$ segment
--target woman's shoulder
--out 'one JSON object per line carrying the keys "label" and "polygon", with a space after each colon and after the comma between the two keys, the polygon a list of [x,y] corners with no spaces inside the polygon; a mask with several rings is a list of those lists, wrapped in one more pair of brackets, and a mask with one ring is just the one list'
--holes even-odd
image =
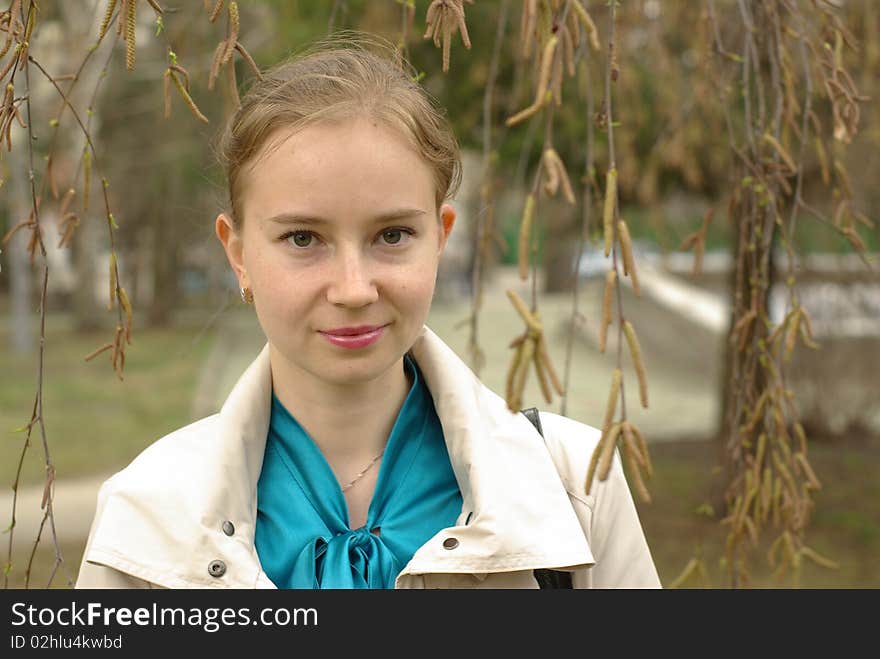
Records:
{"label": "woman's shoulder", "polygon": [[192,473],[193,466],[208,455],[210,441],[216,427],[218,414],[213,414],[176,429],[154,441],[142,450],[130,463],[110,477],[104,484],[103,489],[110,491],[125,488],[135,487],[139,484],[154,487],[168,481],[172,481],[183,475]]}
{"label": "woman's shoulder", "polygon": [[[587,424],[557,413],[540,410],[540,417],[544,438],[547,448],[568,491],[584,497],[583,486],[593,453],[601,437],[601,430]],[[619,459],[616,455],[613,462],[613,469],[619,469]],[[598,483],[595,483],[589,494],[596,495]]]}
{"label": "woman's shoulder", "polygon": [[601,431],[595,427],[560,414],[542,410],[539,413],[545,439],[550,446],[564,452],[578,455],[586,453],[588,461],[593,449],[598,443],[601,436]]}

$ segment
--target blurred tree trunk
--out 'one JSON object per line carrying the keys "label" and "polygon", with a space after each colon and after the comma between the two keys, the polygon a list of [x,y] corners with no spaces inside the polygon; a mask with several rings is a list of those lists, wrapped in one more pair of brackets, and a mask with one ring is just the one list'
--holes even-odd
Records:
{"label": "blurred tree trunk", "polygon": [[[82,188],[83,172],[80,172],[78,181],[68,180],[64,185],[77,187],[77,195],[70,209],[80,213],[80,224],[74,233],[70,246],[76,283],[72,298],[72,308],[75,329],[79,332],[88,332],[96,330],[101,326],[102,306],[95,290],[104,291],[108,286],[98,287],[99,276],[107,277],[106,267],[99,271],[98,265],[101,261],[101,247],[105,241],[105,218],[100,186],[95,184],[93,175],[89,193],[89,212],[83,212],[84,192]],[[49,62],[53,69],[61,65],[65,53],[77,52],[84,34],[88,34],[94,18],[91,13],[83,11],[73,3],[60,3],[58,20],[65,28],[58,31],[58,52]],[[57,156],[70,163],[70,174],[74,172],[83,155],[84,139],[77,126],[68,124],[68,129],[72,134],[72,140],[66,139],[63,147],[59,147]],[[86,107],[100,75],[100,67],[90,66],[82,71],[72,98],[77,107]],[[91,135],[97,135],[100,124],[99,108],[93,108],[87,118]],[[108,291],[104,296],[105,306],[109,295]]]}
{"label": "blurred tree trunk", "polygon": [[153,297],[149,312],[149,321],[152,326],[166,326],[170,324],[177,301],[178,293],[179,232],[175,230],[175,207],[179,192],[179,177],[164,171],[157,182],[157,206],[152,225],[153,237],[152,243]]}
{"label": "blurred tree trunk", "polygon": [[[727,334],[727,340],[723,342],[723,348],[720,390],[721,409],[717,426],[718,430],[720,463],[730,469],[731,453],[727,444],[735,435],[734,419],[738,416],[735,403],[740,384],[733,379],[738,378],[747,370],[747,364],[751,354],[750,349],[742,350],[730,340],[733,328],[734,319],[742,314],[732,315]],[[748,306],[749,281],[760,276],[759,269],[755,268],[751,259],[741,257],[747,246],[743,240],[734,240],[733,265],[729,274],[729,298],[735,307]],[[764,299],[760,301],[761,307],[768,316],[770,294],[777,277],[777,270],[774,258],[775,249],[771,249],[768,258],[767,279],[768,283]],[[767,386],[765,372],[761,369],[754,371],[753,386],[756,391],[763,391]],[[721,499],[723,492],[719,491],[715,503],[722,509],[723,503]],[[777,236],[774,224],[774,234],[771,240],[775,245]],[[762,330],[766,336],[766,327]],[[763,325],[755,323],[759,328]]]}
{"label": "blurred tree trunk", "polygon": [[99,248],[102,238],[101,227],[98,222],[98,217],[93,213],[91,217],[85,217],[74,234],[73,247],[73,257],[75,274],[77,283],[72,298],[75,327],[78,332],[87,332],[95,330],[100,326],[100,308],[95,296],[96,282],[96,264],[99,259]]}
{"label": "blurred tree trunk", "polygon": [[[33,348],[34,342],[31,333],[32,272],[27,251],[27,246],[32,232],[26,228],[18,230],[4,249],[8,255],[11,305],[9,347],[12,353],[22,354],[29,353]],[[24,135],[21,131],[13,131],[13,149],[9,156],[14,164],[9,168],[10,176],[9,206],[10,228],[27,218],[31,212],[32,200],[26,177],[28,168],[25,160],[27,152],[22,143]],[[15,161],[21,164],[15,166]]]}

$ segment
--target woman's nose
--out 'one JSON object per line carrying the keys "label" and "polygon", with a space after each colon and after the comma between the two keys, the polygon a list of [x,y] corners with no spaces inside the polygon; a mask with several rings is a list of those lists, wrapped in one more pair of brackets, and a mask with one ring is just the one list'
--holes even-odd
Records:
{"label": "woman's nose", "polygon": [[331,280],[328,287],[327,298],[330,303],[341,306],[354,307],[361,307],[376,301],[379,295],[369,268],[362,255],[353,250],[339,254],[331,272]]}

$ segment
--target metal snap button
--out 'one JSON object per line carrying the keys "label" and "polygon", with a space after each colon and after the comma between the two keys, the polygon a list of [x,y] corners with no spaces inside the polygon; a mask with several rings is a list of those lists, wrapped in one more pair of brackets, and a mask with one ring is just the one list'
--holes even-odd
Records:
{"label": "metal snap button", "polygon": [[209,564],[208,569],[209,574],[213,577],[217,578],[221,577],[225,574],[226,570],[226,566],[224,562],[220,560],[214,560]]}
{"label": "metal snap button", "polygon": [[228,536],[232,536],[235,532],[235,528],[232,522],[227,520],[223,522],[222,527],[223,532]]}
{"label": "metal snap button", "polygon": [[448,550],[455,549],[459,545],[459,541],[455,538],[451,537],[443,540],[443,547]]}

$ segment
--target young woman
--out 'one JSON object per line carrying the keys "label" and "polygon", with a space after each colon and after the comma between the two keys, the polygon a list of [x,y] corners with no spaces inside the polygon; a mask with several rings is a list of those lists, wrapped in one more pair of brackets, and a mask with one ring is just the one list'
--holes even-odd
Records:
{"label": "young woman", "polygon": [[318,48],[276,67],[254,84],[225,130],[220,148],[228,179],[229,207],[216,218],[216,232],[240,285],[242,300],[253,306],[268,343],[235,386],[219,413],[162,437],[103,485],[77,582],[77,588],[537,588],[551,575],[574,587],[659,587],[660,583],[618,458],[607,480],[582,491],[589,460],[600,434],[596,429],[553,413],[541,413],[544,439],[525,415],[512,412],[426,324],[440,260],[456,216],[449,200],[460,182],[459,146],[443,114],[409,74],[369,48],[356,44]]}

